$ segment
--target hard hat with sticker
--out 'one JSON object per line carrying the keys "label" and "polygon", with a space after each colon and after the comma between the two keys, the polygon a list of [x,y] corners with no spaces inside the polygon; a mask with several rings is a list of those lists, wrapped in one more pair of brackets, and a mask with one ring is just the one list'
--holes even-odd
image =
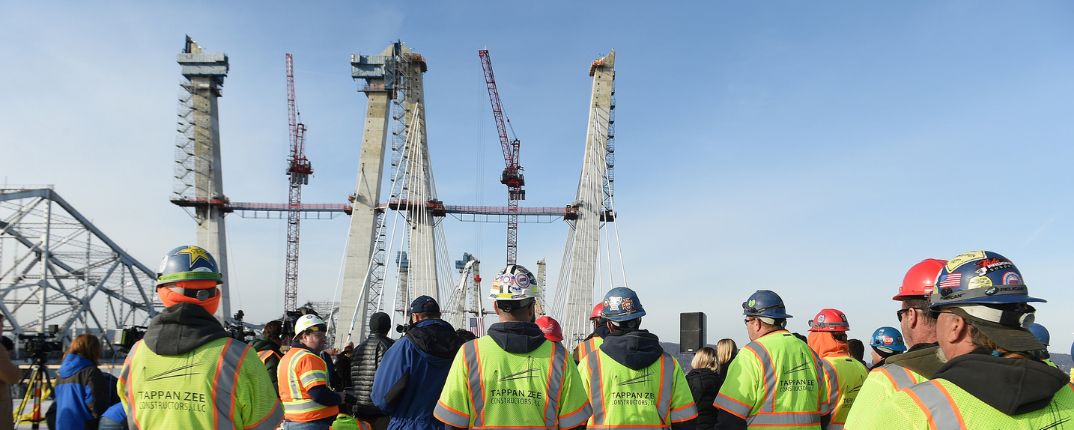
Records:
{"label": "hard hat with sticker", "polygon": [[989,251],[974,251],[961,254],[949,260],[937,277],[937,284],[930,298],[930,307],[935,309],[947,306],[963,304],[1000,304],[1040,302],[1045,300],[1028,296],[1028,290],[1018,269],[1010,260],[1000,254]]}

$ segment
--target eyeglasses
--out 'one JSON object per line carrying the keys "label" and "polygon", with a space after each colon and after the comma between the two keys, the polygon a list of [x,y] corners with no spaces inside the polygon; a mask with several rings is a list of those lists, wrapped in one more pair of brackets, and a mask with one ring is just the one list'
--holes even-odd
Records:
{"label": "eyeglasses", "polygon": [[907,313],[912,310],[916,310],[923,311],[925,310],[922,308],[911,307],[909,308],[902,309],[896,312],[897,319],[900,323],[903,319],[903,316]]}
{"label": "eyeglasses", "polygon": [[742,321],[745,322],[743,323],[748,325],[752,320],[751,318],[746,318]]}

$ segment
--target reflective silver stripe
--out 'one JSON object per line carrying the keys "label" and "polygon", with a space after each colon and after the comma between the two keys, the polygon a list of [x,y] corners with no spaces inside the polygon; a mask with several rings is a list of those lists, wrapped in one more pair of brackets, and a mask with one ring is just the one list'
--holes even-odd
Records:
{"label": "reflective silver stripe", "polygon": [[820,424],[820,418],[814,413],[790,414],[785,413],[775,414],[762,413],[749,418],[749,426],[759,426],[763,425],[772,426],[787,426],[796,425],[807,426]]}
{"label": "reflective silver stripe", "polygon": [[143,341],[138,341],[133,345],[126,358],[124,367],[120,378],[125,382],[125,395],[128,400],[128,407],[126,411],[128,428],[134,430],[141,428],[136,421],[136,412],[134,390],[130,369],[133,365],[134,359],[139,348],[143,343]]}
{"label": "reflective silver stripe", "polygon": [[776,387],[775,370],[771,357],[765,348],[759,342],[752,342],[744,348],[753,352],[760,361],[764,374],[765,392],[766,396],[759,412],[774,412]]}
{"label": "reflective silver stripe", "polygon": [[931,380],[912,386],[906,391],[917,398],[919,406],[924,405],[928,410],[923,411],[928,417],[930,423],[935,424],[935,428],[944,430],[953,429],[966,430],[964,424],[956,405],[948,398],[939,382],[935,380]]}
{"label": "reflective silver stripe", "polygon": [[698,415],[697,409],[695,404],[689,402],[689,404],[677,410],[672,410],[670,414],[670,422],[675,423],[694,418]]}
{"label": "reflective silver stripe", "polygon": [[450,426],[461,428],[469,428],[469,418],[461,416],[457,413],[445,407],[438,401],[436,406],[433,411],[434,417]]}
{"label": "reflective silver stripe", "polygon": [[840,423],[830,423],[826,428],[826,430],[843,430],[845,425],[846,424]]}
{"label": "reflective silver stripe", "polygon": [[303,395],[299,382],[296,377],[296,365],[300,359],[304,354],[310,354],[309,352],[303,349],[298,349],[298,352],[291,356],[290,360],[288,363],[288,370],[287,374],[291,397],[293,399],[298,399],[303,397]]}
{"label": "reflective silver stripe", "polygon": [[301,377],[301,383],[303,386],[307,386],[316,382],[328,382],[328,377],[327,373],[322,371],[316,370],[309,372]]}
{"label": "reflective silver stripe", "polygon": [[586,355],[589,370],[590,386],[590,401],[592,408],[593,424],[603,424],[605,419],[604,390],[603,390],[601,370],[599,362],[599,354],[595,352]]}
{"label": "reflective silver stripe", "polygon": [[547,428],[555,428],[557,425],[561,392],[563,385],[564,375],[564,371],[566,363],[566,350],[559,342],[550,342],[553,347],[552,364],[546,387],[545,424]]}
{"label": "reflective silver stripe", "polygon": [[881,367],[893,381],[895,390],[900,390],[904,388],[907,388],[917,383],[907,372],[909,371],[898,365],[891,364]]}
{"label": "reflective silver stripe", "polygon": [[242,359],[249,345],[229,338],[224,345],[220,367],[214,378],[214,383],[215,419],[216,429],[234,429],[233,414],[237,376],[242,363]]}
{"label": "reflective silver stripe", "polygon": [[723,394],[718,394],[714,404],[715,407],[726,410],[728,412],[740,418],[745,419],[748,417],[752,407],[740,403]]}
{"label": "reflective silver stripe", "polygon": [[324,407],[324,406],[310,399],[303,400],[300,400],[283,403],[283,410],[289,413],[300,413],[318,410]]}
{"label": "reflective silver stripe", "polygon": [[247,427],[246,430],[273,430],[277,428],[283,420],[284,412],[279,403],[276,403],[271,414],[263,419],[260,423],[252,427]]}
{"label": "reflective silver stripe", "polygon": [[[674,368],[674,359],[669,356],[666,352],[661,355],[660,362],[661,380],[659,388],[658,397],[657,412],[661,424],[668,424],[667,420],[670,414]],[[671,369],[667,368],[671,365]]]}
{"label": "reflective silver stripe", "polygon": [[586,423],[592,414],[589,402],[586,403],[576,411],[568,415],[559,418],[559,429],[570,429]]}
{"label": "reflective silver stripe", "polygon": [[821,408],[822,414],[830,413],[834,414],[841,394],[840,391],[841,389],[837,374],[833,366],[826,360],[820,358],[820,362],[824,370],[818,369],[818,374],[822,374],[826,377],[826,381],[829,387],[828,408]]}
{"label": "reflective silver stripe", "polygon": [[484,426],[484,413],[485,393],[483,389],[483,385],[481,371],[479,363],[478,349],[477,344],[479,340],[474,340],[464,344],[464,357],[466,360],[468,368],[468,377],[470,388],[470,393],[473,406],[472,410],[475,415],[474,420],[474,427]]}

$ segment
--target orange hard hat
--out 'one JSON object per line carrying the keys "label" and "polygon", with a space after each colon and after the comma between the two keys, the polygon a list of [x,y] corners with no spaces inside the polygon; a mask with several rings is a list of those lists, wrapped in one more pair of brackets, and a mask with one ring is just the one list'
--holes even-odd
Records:
{"label": "orange hard hat", "polygon": [[535,322],[542,331],[546,339],[553,342],[563,341],[562,330],[560,324],[554,319],[546,315],[537,318]]}
{"label": "orange hard hat", "polygon": [[836,309],[828,308],[820,311],[813,319],[808,322],[809,327],[809,331],[818,332],[845,332],[849,330],[849,324],[845,315],[842,311]]}
{"label": "orange hard hat", "polygon": [[596,319],[602,317],[603,309],[603,302],[600,302],[595,305],[594,306],[591,312],[590,320]]}
{"label": "orange hard hat", "polygon": [[906,274],[897,295],[892,298],[893,300],[900,301],[917,298],[926,298],[931,294],[936,282],[937,276],[948,261],[929,258],[916,264],[909,269]]}

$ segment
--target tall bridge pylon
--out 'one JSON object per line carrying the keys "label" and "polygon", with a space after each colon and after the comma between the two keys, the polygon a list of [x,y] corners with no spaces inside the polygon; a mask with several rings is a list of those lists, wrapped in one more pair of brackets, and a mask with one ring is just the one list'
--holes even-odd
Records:
{"label": "tall bridge pylon", "polygon": [[222,86],[229,69],[228,56],[223,53],[207,53],[187,35],[183,51],[176,56],[183,76],[179,98],[177,129],[178,134],[175,146],[175,184],[171,201],[178,206],[192,209],[192,216],[196,223],[196,244],[207,250],[216,258],[223,277],[221,288],[221,303],[216,316],[222,320],[231,315],[229,291],[225,219],[228,201],[223,189],[218,100],[222,93]]}
{"label": "tall bridge pylon", "polygon": [[[555,300],[552,313],[561,323],[565,346],[571,348],[591,332],[588,320],[589,312],[596,301],[616,283],[627,284],[621,255],[618,256],[620,278],[616,281],[613,253],[610,246],[611,236],[602,240],[601,231],[615,220],[614,197],[614,75],[615,54],[612,50],[609,54],[594,61],[588,72],[593,78],[584,157],[575,201],[571,205],[577,210],[577,218],[567,221],[570,226],[559,275]],[[601,270],[601,242],[608,244],[605,251],[605,267]],[[608,273],[608,278],[598,277],[602,272]],[[618,235],[617,230],[615,244],[618,251]]]}
{"label": "tall bridge pylon", "polygon": [[442,203],[437,199],[427,144],[423,75],[428,70],[424,57],[397,41],[378,55],[352,55],[352,78],[365,84],[360,89],[367,97],[367,111],[355,190],[352,196],[352,213],[344,264],[340,309],[334,330],[336,344],[340,346],[356,338],[365,338],[368,316],[382,308],[387,276],[385,270],[393,247],[389,237],[394,235],[396,224],[388,220],[390,215],[380,205],[388,143],[391,141],[390,200],[400,203],[391,208],[405,215],[407,267],[400,267],[403,278],[398,282],[394,313],[397,320],[403,315],[406,303],[413,297],[428,295],[440,301],[441,282],[447,280],[441,274],[449,271],[443,232],[439,222],[445,214]]}

